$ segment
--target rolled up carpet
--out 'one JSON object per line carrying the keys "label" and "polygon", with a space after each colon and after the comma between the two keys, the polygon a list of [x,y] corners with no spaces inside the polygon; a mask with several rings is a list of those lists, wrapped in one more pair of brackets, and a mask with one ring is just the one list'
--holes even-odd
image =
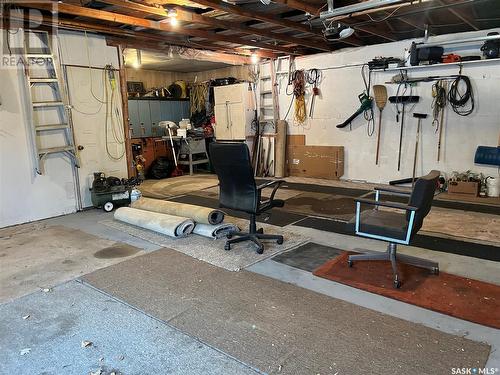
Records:
{"label": "rolled up carpet", "polygon": [[116,210],[113,217],[117,220],[146,229],[172,237],[184,237],[188,235],[193,231],[195,224],[192,219],[149,211],[125,207],[121,207]]}
{"label": "rolled up carpet", "polygon": [[160,213],[190,218],[191,219],[198,223],[209,224],[213,225],[222,223],[224,219],[224,212],[214,209],[187,204],[180,203],[147,198],[143,197],[132,203],[131,207],[138,209]]}
{"label": "rolled up carpet", "polygon": [[215,225],[196,223],[193,233],[206,237],[216,239],[222,238],[226,236],[231,233],[238,232],[241,230],[235,224],[227,223],[223,223]]}

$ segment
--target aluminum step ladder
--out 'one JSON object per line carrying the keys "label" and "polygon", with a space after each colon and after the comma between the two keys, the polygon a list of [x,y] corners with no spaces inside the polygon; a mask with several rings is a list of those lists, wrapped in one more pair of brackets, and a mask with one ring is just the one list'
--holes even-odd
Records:
{"label": "aluminum step ladder", "polygon": [[[276,66],[275,66],[277,59],[270,59],[265,65],[269,65],[269,74],[259,77],[259,93],[260,97],[259,106],[259,121],[261,127],[269,126],[275,127],[279,118],[279,104],[277,88],[276,70]],[[269,103],[269,97],[272,101],[272,104]],[[279,66],[279,59],[278,64]]]}
{"label": "aluminum step ladder", "polygon": [[[48,155],[57,154],[68,156],[76,168],[80,166],[77,150],[75,146],[72,123],[62,76],[59,71],[60,67],[54,55],[51,40],[51,36],[47,31],[31,30],[24,30],[24,48],[25,74],[27,86],[29,111],[31,116],[28,122],[31,128],[36,174],[44,174],[43,161]],[[42,146],[41,138],[48,133],[60,132],[65,141],[61,144]],[[40,119],[46,110],[56,111],[58,120],[54,123],[40,123]],[[35,94],[36,90],[47,93],[49,87],[51,93],[50,98],[42,98]],[[37,45],[36,47],[30,46],[34,40]]]}

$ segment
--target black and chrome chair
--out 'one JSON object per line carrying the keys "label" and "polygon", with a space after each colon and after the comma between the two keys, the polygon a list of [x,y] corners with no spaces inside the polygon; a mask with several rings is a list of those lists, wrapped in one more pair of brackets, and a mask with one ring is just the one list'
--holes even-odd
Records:
{"label": "black and chrome chair", "polygon": [[[391,261],[392,266],[394,287],[399,288],[401,283],[397,268],[397,261],[407,264],[428,269],[437,275],[439,271],[438,263],[407,255],[397,254],[397,244],[409,245],[416,234],[422,226],[424,219],[430,211],[440,173],[439,171],[433,170],[427,175],[417,179],[411,192],[388,188],[378,188],[356,199],[356,214],[355,231],[357,235],[389,242],[386,252],[380,252],[361,250],[362,254],[349,256],[348,264],[351,268],[356,261],[369,260],[384,260]],[[391,201],[384,201],[380,200],[382,194],[388,194],[408,197],[408,204]],[[368,205],[374,208],[361,212],[362,205]],[[369,199],[371,195],[375,199]],[[389,210],[378,208],[388,208]]]}
{"label": "black and chrome chair", "polygon": [[[277,190],[284,181],[276,180],[257,186],[254,176],[249,150],[245,143],[211,143],[210,148],[210,154],[211,162],[219,179],[220,197],[220,207],[227,208],[244,212],[250,215],[249,233],[239,232],[229,235],[225,245],[225,250],[230,250],[232,244],[245,241],[253,241],[257,246],[256,253],[263,254],[264,246],[260,240],[276,240],[278,244],[283,244],[283,236],[277,235],[264,234],[262,229],[257,230],[256,223],[256,216],[275,207],[284,207],[284,200],[274,199]],[[274,187],[269,198],[262,200],[262,189]]]}

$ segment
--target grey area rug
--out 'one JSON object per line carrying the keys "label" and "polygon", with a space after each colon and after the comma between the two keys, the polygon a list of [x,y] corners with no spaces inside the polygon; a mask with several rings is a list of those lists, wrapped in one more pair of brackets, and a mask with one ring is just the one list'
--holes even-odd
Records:
{"label": "grey area rug", "polygon": [[[284,243],[280,245],[273,241],[268,241],[264,242],[265,249],[263,254],[257,254],[255,245],[249,241],[232,245],[230,251],[224,251],[225,238],[219,239],[211,239],[194,234],[192,234],[185,238],[173,238],[128,224],[113,220],[100,221],[103,224],[131,235],[153,243],[159,246],[170,248],[211,264],[232,271],[238,271],[260,261],[307,242],[308,238],[294,233],[286,229],[263,224],[258,225],[264,229],[265,233],[279,234],[284,236]],[[229,218],[227,221],[235,224],[241,228],[246,228],[248,221],[234,218]]]}
{"label": "grey area rug", "polygon": [[415,373],[421,375],[449,374],[453,367],[484,367],[490,351],[489,345],[475,342],[377,312],[247,271],[229,272],[168,249],[162,249],[92,273],[83,277],[83,281],[193,336],[266,373],[293,374],[356,374],[395,375]]}
{"label": "grey area rug", "polygon": [[296,268],[311,272],[328,261],[340,255],[343,250],[315,243],[309,242],[290,250],[279,254],[272,258],[272,260]]}

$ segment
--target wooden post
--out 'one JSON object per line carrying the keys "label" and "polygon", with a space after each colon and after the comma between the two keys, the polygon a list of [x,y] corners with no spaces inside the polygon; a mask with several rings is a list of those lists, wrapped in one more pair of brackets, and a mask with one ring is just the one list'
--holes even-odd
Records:
{"label": "wooden post", "polygon": [[120,88],[122,100],[122,109],[123,119],[124,135],[127,165],[128,177],[136,176],[136,171],[133,156],[130,136],[129,123],[128,100],[127,80],[126,75],[126,70],[124,64],[123,54],[123,50],[121,46],[117,46],[118,55],[119,63],[119,74]]}

